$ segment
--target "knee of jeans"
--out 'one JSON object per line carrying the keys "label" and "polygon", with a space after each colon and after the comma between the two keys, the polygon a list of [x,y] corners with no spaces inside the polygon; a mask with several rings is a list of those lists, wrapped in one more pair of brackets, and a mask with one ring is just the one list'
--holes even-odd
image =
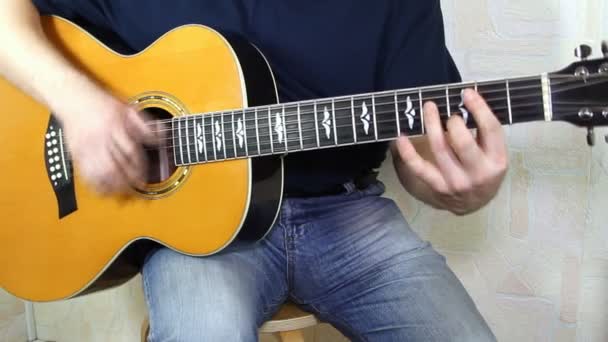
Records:
{"label": "knee of jeans", "polygon": [[231,277],[222,275],[217,268],[221,266],[209,259],[194,259],[186,257],[168,249],[161,249],[148,259],[144,267],[143,275],[144,289],[150,322],[149,342],[158,342],[175,341],[179,342],[202,341],[255,341],[257,332],[257,315],[262,309],[256,307],[256,303],[245,295],[244,290],[237,284],[231,284]]}
{"label": "knee of jeans", "polygon": [[161,313],[157,313],[156,319],[150,321],[150,333],[148,338],[148,342],[196,342],[202,341],[243,342],[248,342],[257,341],[257,327],[255,322],[244,318],[243,315],[235,314],[229,309],[222,308],[216,312],[195,310],[190,317],[181,317],[178,319],[174,317],[167,317]]}
{"label": "knee of jeans", "polygon": [[225,292],[218,288],[212,288],[201,286],[200,292],[188,296],[171,292],[165,293],[152,292],[157,297],[152,300],[148,300],[148,307],[150,322],[150,331],[149,342],[170,342],[221,341],[225,342],[232,341],[256,341],[258,323],[257,318],[258,308],[254,307],[239,295]]}

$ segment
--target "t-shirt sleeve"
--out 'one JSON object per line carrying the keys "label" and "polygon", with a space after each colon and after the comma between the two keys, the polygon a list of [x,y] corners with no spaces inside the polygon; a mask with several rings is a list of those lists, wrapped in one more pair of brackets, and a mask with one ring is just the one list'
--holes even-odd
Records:
{"label": "t-shirt sleeve", "polygon": [[388,90],[448,83],[460,82],[461,78],[457,68],[446,46],[443,18],[439,0],[413,1],[394,0],[394,10],[386,23],[386,47],[383,54],[383,63],[379,63],[379,89]]}

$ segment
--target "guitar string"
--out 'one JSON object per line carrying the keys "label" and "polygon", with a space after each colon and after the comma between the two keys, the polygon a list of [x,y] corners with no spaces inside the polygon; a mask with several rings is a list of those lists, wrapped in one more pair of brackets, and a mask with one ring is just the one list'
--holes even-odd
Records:
{"label": "guitar string", "polygon": [[[380,130],[378,136],[389,134],[396,138],[395,133],[395,129],[396,125],[394,120],[377,120],[378,125],[391,123],[390,129],[384,129],[381,133]],[[316,142],[317,130],[314,128],[301,131],[303,140],[311,142],[316,146]],[[300,145],[299,130],[291,130],[285,133],[287,143],[296,143]],[[344,141],[349,139],[354,141],[354,135],[350,135],[338,134],[338,140]],[[341,143],[335,144],[333,137],[328,139],[323,138],[323,142],[331,142],[331,145],[340,147]],[[375,141],[374,137],[371,134],[363,137],[357,136],[361,139],[368,139],[365,141]],[[274,148],[280,149],[284,147],[285,141],[278,143],[273,143]],[[271,145],[269,136],[263,143],[261,141],[260,145]],[[228,139],[225,146],[234,147],[233,140]],[[256,150],[257,143],[251,144],[248,140],[247,147],[255,147],[251,150]],[[476,125],[472,125],[473,121],[468,123],[467,128],[472,129],[477,128]],[[338,125],[337,128],[351,128],[353,125]],[[508,121],[500,124],[503,125],[509,125]],[[196,146],[196,142],[190,144],[190,146]],[[401,132],[405,134],[408,132]],[[418,131],[419,127],[415,130]]]}
{"label": "guitar string", "polygon": [[[498,107],[492,103],[506,101],[510,98],[512,103],[514,99],[519,100],[534,97],[542,97],[542,92],[538,93],[529,93],[526,95],[501,97],[486,99],[486,101],[493,111],[499,111],[508,109],[509,105]],[[277,114],[282,114],[282,110],[276,113],[258,112],[262,118],[260,123],[260,118],[254,118],[242,120],[244,127],[255,126],[256,120],[258,123],[258,128],[265,129],[275,126],[266,125],[268,115]],[[440,112],[440,118],[443,120],[454,114],[447,115],[447,101],[444,103],[438,103],[437,105]],[[206,117],[212,115],[205,114],[201,128],[208,131],[215,123],[204,123],[212,118]],[[194,119],[188,116],[188,120],[180,121],[185,124],[186,131],[191,131],[197,127],[189,126]],[[389,114],[397,116],[393,107],[389,111],[376,111],[376,116]],[[394,107],[396,102],[392,101],[393,102],[377,103],[375,107],[386,106]],[[352,106],[335,108],[335,112],[346,110],[351,111]],[[154,133],[165,132],[171,132],[175,131],[177,127],[170,129],[158,130]],[[183,138],[194,138],[198,136],[195,131],[193,134],[188,134],[181,137]],[[300,120],[301,124],[315,123],[315,120]],[[283,115],[286,118],[292,118],[299,115],[296,113]],[[173,136],[161,138],[161,141],[175,140]],[[553,94],[570,89],[554,89],[551,94]],[[301,112],[300,115],[311,115],[315,113],[313,110],[312,112]],[[241,116],[242,110],[234,113],[235,118]],[[415,105],[414,109],[418,109],[418,100],[412,101]],[[343,116],[343,118],[351,119],[353,113]],[[397,106],[407,102],[407,100],[402,101],[398,101]],[[232,130],[221,127],[225,133],[227,131],[232,132]],[[608,82],[608,79],[595,82],[599,83]],[[456,103],[450,100],[450,109],[453,108],[452,103]],[[455,115],[459,115],[459,109],[454,111]],[[511,109],[516,108],[517,104],[512,104]],[[445,95],[444,97],[435,97],[438,99],[446,99]],[[558,102],[552,102],[555,104],[561,104]],[[424,101],[429,99],[422,98],[424,103]],[[286,120],[282,122],[287,125]],[[293,121],[292,125],[298,123]],[[372,115],[372,111],[370,111],[370,116]],[[321,112],[317,109],[317,113]],[[537,104],[542,104],[542,101]]]}
{"label": "guitar string", "polygon": [[[559,92],[577,88],[585,87],[589,86],[588,82],[587,84],[574,86],[566,89],[555,89],[555,86],[552,90],[552,95]],[[388,113],[395,114],[394,110],[383,112],[376,112],[376,116],[381,115]],[[258,125],[259,128],[262,128],[262,130],[267,130],[272,126],[266,125]],[[439,109],[447,109],[447,100],[445,105],[438,105]],[[503,98],[497,98],[490,101],[501,101],[507,99],[508,97]],[[523,96],[520,98],[528,98],[538,96],[538,94],[533,95]],[[503,108],[494,109],[492,110],[497,111],[507,109],[506,107],[501,107]],[[595,81],[595,83],[600,83],[607,82],[608,80],[602,80],[598,81]],[[444,119],[447,118],[447,115],[440,115],[440,119]],[[173,145],[169,146],[163,146],[169,148],[173,148],[179,145],[174,146]],[[394,105],[394,102],[385,104],[386,105]],[[226,130],[225,128],[224,132],[232,132],[232,130]],[[148,148],[148,150],[156,150],[153,148]],[[171,138],[167,138],[166,140],[174,140]],[[555,102],[553,103],[559,105],[559,102]],[[535,103],[532,105],[537,105],[540,103]],[[516,108],[514,105],[510,108]],[[352,127],[352,123],[351,125],[346,127]],[[384,105],[380,104],[376,106]],[[65,141],[63,145],[66,145]],[[185,144],[180,144],[183,146]]]}
{"label": "guitar string", "polygon": [[[333,144],[317,146],[316,141],[316,135],[314,134],[310,136],[315,138],[311,145],[304,146],[304,148],[298,148],[294,150],[282,150],[282,147],[273,152],[270,148],[257,150],[258,144],[249,145],[252,151],[256,150],[259,152],[254,154],[242,155],[237,154],[232,157],[228,156],[229,155],[220,156],[216,159],[211,159],[194,161],[190,163],[182,162],[184,163],[179,163],[175,166],[185,166],[233,160],[275,155],[283,155],[288,153],[292,153],[316,150],[338,147],[383,142],[393,141],[399,137],[394,136],[383,138],[376,140],[373,139],[364,141],[359,139],[357,142],[347,143],[337,145]],[[421,132],[417,132],[409,137],[418,137],[423,136],[426,134]],[[567,110],[558,110],[556,113],[562,114],[570,112]],[[71,155],[65,160],[73,162]],[[221,150],[218,154],[224,154],[225,150]],[[297,140],[298,144],[299,147],[299,140]],[[403,132],[400,136],[405,134]]]}
{"label": "guitar string", "polygon": [[[165,123],[183,122],[193,120],[196,115],[196,120],[208,120],[212,117],[230,116],[242,116],[245,124],[252,122],[255,124],[254,110],[265,118],[269,115],[283,114],[283,106],[285,110],[297,109],[297,105],[284,104],[284,105],[279,104],[263,107],[251,108],[229,111],[212,112],[203,114],[192,114],[185,116],[177,117],[167,120],[158,120],[148,125],[155,126]],[[422,102],[441,100],[446,100],[442,107],[447,107],[447,99],[450,99],[450,108],[453,108],[452,104],[461,103],[461,98],[460,94],[453,94],[447,95],[443,94],[440,96],[423,97]],[[535,93],[523,95],[518,95],[494,97],[485,97],[486,103],[509,100],[513,101],[526,98],[543,95],[542,91],[539,93]],[[506,88],[485,92],[481,95],[485,96],[492,93],[504,93],[508,90]],[[152,130],[153,133],[158,133],[174,131],[176,127]],[[316,101],[302,101],[299,108],[313,106]],[[522,87],[522,89],[510,88],[509,91],[514,92],[524,89],[541,88],[535,85],[534,86]],[[285,113],[285,118],[291,119],[298,116],[297,112]],[[376,103],[376,107],[386,105],[394,105],[395,101],[381,103]],[[315,110],[300,112],[300,115],[306,115],[315,114]],[[337,107],[334,111],[343,110],[351,110],[351,106],[345,107]],[[208,124],[204,122],[201,127],[207,128],[215,124],[212,122]],[[397,100],[398,105],[407,103],[407,99]],[[412,100],[417,109],[419,100],[417,98]],[[608,82],[608,79],[596,81],[593,85],[604,82]],[[331,103],[323,103],[322,106],[326,107],[331,106]],[[390,96],[386,95],[378,98],[387,97],[394,98],[394,95]],[[568,82],[561,83],[552,85],[555,87]],[[552,90],[552,95],[558,91]],[[348,101],[341,101],[341,105]],[[323,111],[316,110],[318,114]],[[453,97],[457,100],[452,101]],[[358,104],[357,108],[361,107]],[[349,103],[353,101],[348,100]],[[361,101],[360,99],[355,101]]]}
{"label": "guitar string", "polygon": [[[343,96],[291,102],[283,104],[272,104],[251,108],[244,108],[250,110],[263,108],[267,111],[270,107],[285,106],[297,106],[297,104],[323,102],[335,100],[340,101],[350,101],[351,98],[375,96],[394,96],[395,93],[401,92],[400,96],[411,95],[417,95],[421,90],[427,93],[434,92],[442,92],[442,96],[430,97],[426,100],[445,98],[444,92],[446,91],[446,88],[453,90],[459,90],[456,86],[462,87],[462,90],[468,87],[473,87],[477,84],[478,87],[488,87],[498,85],[504,86],[505,88],[487,92],[489,93],[502,92],[507,92],[506,84],[508,80],[511,84],[510,91],[514,91],[542,87],[542,85],[513,86],[513,82],[520,82],[520,83],[532,81],[542,81],[541,75],[526,77],[484,82],[467,82],[437,86],[430,86],[417,88],[397,90],[390,90],[372,93]],[[602,77],[605,75],[590,75],[586,79],[579,76],[567,75],[555,75],[551,78],[560,79],[567,79],[566,81],[556,83],[552,81],[551,86],[557,85],[570,82],[581,81]],[[236,111],[242,111],[242,107],[241,109],[215,111],[206,113],[192,113],[188,115],[192,116],[211,114],[227,114]],[[164,123],[170,122],[174,119],[167,119],[165,120],[158,120]],[[460,96],[460,94],[453,94],[449,96]]]}
{"label": "guitar string", "polygon": [[[406,90],[392,90],[374,93],[328,98],[290,102],[283,104],[272,104],[250,108],[245,108],[246,110],[263,109],[260,111],[267,111],[274,107],[278,107],[287,106],[295,108],[298,104],[303,105],[314,105],[314,103],[335,101],[343,102],[350,101],[352,99],[359,101],[358,97],[372,97],[394,96],[396,92],[398,96],[414,95],[418,95],[420,91],[428,93],[437,92],[441,92],[442,95],[433,97],[423,98],[423,100],[431,101],[432,100],[446,98],[446,89],[461,90],[475,86],[475,81],[455,84],[463,88],[449,88],[451,85],[443,86],[438,86],[424,87]],[[508,79],[512,83],[509,88],[510,92],[535,88],[542,89],[542,84],[529,85],[523,86],[515,86],[512,82],[525,82],[536,81],[541,82],[541,76],[534,76],[529,78],[515,79]],[[507,80],[488,83],[477,83],[478,87],[488,87],[498,85],[504,86],[504,88],[489,91],[486,93],[493,93],[506,92],[507,88],[506,86]],[[192,113],[187,116],[199,116],[212,114],[223,115],[229,115],[234,112],[242,111],[244,109],[240,109],[215,111],[206,113]],[[561,82],[552,83],[551,86],[556,86],[564,83],[584,81],[582,78],[575,76],[563,76],[569,80]],[[170,119],[158,120],[152,124],[163,123],[171,123],[175,118]],[[460,97],[460,92],[448,95],[451,97]],[[589,75],[588,79],[593,78]]]}
{"label": "guitar string", "polygon": [[[287,142],[283,142],[280,146],[273,145],[276,153],[271,153],[272,149],[262,147],[271,145],[271,140],[269,136],[265,140],[260,138],[260,144],[255,143],[251,144],[247,141],[247,145],[250,151],[259,151],[254,154],[250,153],[245,156],[239,156],[237,152],[234,157],[229,157],[227,152],[230,148],[234,149],[234,143],[228,138],[227,142],[219,152],[221,154],[225,154],[224,156],[216,159],[200,160],[194,163],[183,163],[178,165],[186,165],[242,158],[276,154],[283,153],[318,149],[332,147],[351,145],[355,144],[355,141],[351,144],[345,143],[336,145],[331,138],[331,144],[319,146],[316,143],[317,130],[314,128],[302,131],[304,140],[311,140],[312,145],[294,150],[284,150],[284,144],[295,143],[300,147],[299,130],[291,130],[298,136],[294,138],[289,138],[289,131],[286,135],[288,138]],[[370,143],[393,140],[397,138],[394,134],[394,130],[390,130],[391,138],[383,138],[376,140],[374,138],[366,140],[361,136],[357,143]],[[530,103],[530,104],[518,106],[521,108],[538,106],[538,103]],[[395,126],[395,121],[391,120],[379,120],[379,124],[391,122]],[[415,132],[414,136],[425,135],[421,132]],[[189,144],[195,151],[196,143]],[[162,148],[172,148],[176,146],[162,146]],[[339,127],[352,127],[352,125],[343,125]],[[154,148],[149,148],[145,150],[159,150]],[[477,128],[475,126],[471,127],[466,126],[469,129]],[[563,114],[570,111],[562,110]],[[507,122],[500,125],[507,125],[510,123]],[[71,155],[67,160],[72,160]],[[343,138],[337,140],[345,140],[344,136]],[[578,107],[572,107],[578,110]],[[558,109],[557,113],[561,113]],[[406,132],[401,133],[406,135]],[[312,132],[312,134],[305,134]]]}
{"label": "guitar string", "polygon": [[[307,129],[293,129],[282,132],[286,137],[281,144],[275,141],[272,141],[273,148],[281,149],[287,140],[287,144],[294,143],[300,144],[300,137],[299,133],[302,132],[302,140],[316,140],[317,134],[321,137],[323,134],[318,131],[314,126]],[[271,140],[270,135],[272,131],[273,140],[275,140],[276,133],[265,126],[260,133],[260,145],[271,145]],[[396,124],[396,120],[394,118],[386,120],[377,120],[377,126],[387,123],[391,123],[390,128],[384,129],[381,133],[379,130],[379,135],[385,134],[384,131],[389,131],[391,134],[395,132]],[[539,103],[530,103],[511,107],[514,109],[529,108],[528,113],[532,113],[536,116],[542,116],[534,111],[534,113],[530,110],[538,108]],[[335,127],[345,133],[344,128],[348,128],[350,133],[352,130],[352,124],[338,125]],[[247,144],[249,150],[255,150],[258,145],[257,142],[251,143],[248,141],[253,137],[248,137]],[[187,144],[182,136],[182,146],[192,146],[196,147],[198,141],[194,140]],[[236,137],[226,139],[225,146],[233,147]],[[233,137],[233,132],[230,128],[224,131],[224,139],[227,136]],[[371,133],[364,137],[357,136],[358,139],[365,139],[371,136],[373,142],[373,134]],[[573,111],[577,111],[581,108],[576,105],[570,105]],[[344,134],[338,134],[338,140],[344,140]],[[554,110],[554,113],[564,113],[572,111],[566,111]],[[168,148],[178,147],[179,145],[162,146]],[[511,124],[508,122],[501,122],[501,126]],[[213,144],[209,139],[206,144],[209,146]],[[340,144],[331,143],[335,146],[340,146]],[[328,140],[333,142],[335,137]],[[370,122],[370,131],[373,128]],[[522,110],[521,113],[527,113]],[[308,136],[307,133],[313,133]],[[420,126],[416,127],[420,130]],[[149,150],[157,150],[153,148]],[[469,128],[476,128],[467,126]],[[473,123],[473,121],[468,122]]]}
{"label": "guitar string", "polygon": [[[241,121],[244,127],[250,127],[246,129],[253,129],[257,122],[259,128],[265,127],[269,127],[267,121],[269,114],[273,120],[273,116],[279,114],[283,120],[282,110],[275,112],[258,112],[258,120],[255,117],[247,119]],[[407,103],[407,99],[403,101],[375,103],[375,108],[386,106],[393,107],[389,110],[375,110],[376,116],[390,114],[396,118],[395,105],[400,106]],[[284,124],[297,124],[298,121],[302,124],[313,123],[317,121],[312,118],[302,120],[301,116],[311,116],[315,114],[315,111],[300,112],[300,121],[292,120],[290,123],[286,123],[288,118],[291,119],[298,117],[298,114],[285,114]],[[508,105],[496,108],[497,102],[501,103],[507,100],[506,96],[505,98],[485,100],[487,104],[496,111],[507,109]],[[331,111],[336,113],[347,110],[349,114],[342,114],[342,119],[346,119],[350,120],[352,117],[352,106],[346,107],[336,107]],[[203,122],[199,127],[208,131],[210,127],[214,126],[214,122],[206,123],[212,120],[211,116],[204,115],[206,119],[196,119]],[[442,118],[449,117],[445,113],[447,110],[447,101],[444,103],[436,103]],[[187,131],[192,131],[194,127],[192,126],[194,119],[188,116],[188,120],[180,120],[181,126],[188,126]],[[542,93],[537,93],[524,96],[520,96],[516,99],[521,100],[533,97],[540,97]],[[419,100],[412,101],[414,111],[423,111],[419,106]],[[176,127],[154,131],[154,133],[177,131],[177,124]],[[187,137],[197,137],[196,133],[192,134],[188,133]],[[165,137],[160,140],[172,140],[174,137]],[[369,109],[370,118],[373,114],[373,109]],[[235,117],[242,117],[240,113],[235,113]],[[317,110],[317,114],[324,112],[321,110]],[[358,112],[354,117],[361,117]],[[356,110],[361,111],[358,105]],[[405,110],[401,107],[400,113]],[[450,109],[455,108],[451,104]],[[512,108],[517,105],[513,103]],[[423,98],[423,102],[428,100]]]}
{"label": "guitar string", "polygon": [[[393,107],[389,110],[376,111],[376,117],[390,115],[391,119],[395,119],[393,122],[396,126],[396,115],[393,103],[376,104],[376,107],[385,105]],[[271,131],[275,126],[269,125],[266,119],[268,114],[263,114],[262,118],[257,121],[262,123],[258,125],[258,130],[266,132]],[[438,104],[438,109],[440,112],[440,120],[444,121],[448,118],[447,114],[443,114],[447,109],[447,102],[444,104]],[[342,119],[349,120],[349,125],[338,126],[338,128],[349,127],[352,129],[352,115],[350,112],[350,107],[345,107],[341,109],[336,109],[336,111],[340,110],[349,109],[349,115],[344,115]],[[535,102],[511,105],[511,109],[516,109],[521,107],[525,107],[542,105],[542,102]],[[303,126],[310,125],[314,126],[315,120],[311,118],[313,120],[301,120],[300,123]],[[232,133],[231,125],[226,129],[226,123],[222,126],[224,136],[228,135],[228,133]],[[508,109],[508,105],[493,108],[493,111],[499,112]],[[196,138],[197,134],[182,135],[182,140],[186,140],[186,138]],[[160,145],[164,141],[173,141],[176,137],[172,137],[161,138]],[[533,95],[523,96],[521,99],[541,96],[540,93]],[[250,124],[243,129],[251,130],[255,129],[254,124]],[[209,131],[209,127],[213,124],[206,124],[201,127]],[[316,127],[311,129],[303,129],[302,132],[311,131],[316,131]],[[162,145],[169,149],[180,145]],[[287,130],[287,133],[299,132],[298,128],[293,130]],[[285,124],[286,128],[289,125],[297,125],[297,121],[290,124]],[[498,99],[491,101],[493,102],[506,100],[505,99]],[[189,126],[188,131],[192,131],[193,127]],[[315,112],[311,112],[303,115],[311,115]],[[256,122],[255,118],[252,120],[246,122]],[[155,150],[155,148],[147,148],[147,150]],[[400,114],[400,121],[404,120]],[[370,120],[370,127],[374,126]],[[64,141],[64,146],[67,146],[67,142]],[[183,142],[181,146],[187,146]],[[370,119],[372,114],[370,110]],[[207,136],[212,133],[206,133]],[[358,126],[363,125],[359,123]],[[488,104],[491,106],[491,102]]]}
{"label": "guitar string", "polygon": [[[319,146],[315,144],[315,145],[308,146],[303,149],[300,148],[296,150],[284,150],[274,151],[274,152],[269,149],[265,150],[258,154],[254,155],[236,155],[232,157],[225,156],[214,160],[199,161],[195,161],[188,163],[180,163],[175,166],[187,166],[202,165],[210,163],[234,160],[245,159],[265,156],[280,155],[285,155],[293,153],[318,150],[331,148],[335,148],[337,145],[325,145]],[[379,138],[381,139],[367,141],[348,143],[340,146],[351,146],[361,144],[389,142],[394,140],[398,138],[393,136],[394,137]],[[425,135],[421,133],[415,134],[409,137],[419,137]]]}

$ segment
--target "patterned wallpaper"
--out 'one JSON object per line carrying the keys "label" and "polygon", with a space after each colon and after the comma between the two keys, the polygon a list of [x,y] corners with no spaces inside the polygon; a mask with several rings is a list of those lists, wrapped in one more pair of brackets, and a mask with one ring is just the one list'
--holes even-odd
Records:
{"label": "patterned wallpaper", "polygon": [[[585,131],[563,124],[520,124],[507,129],[511,160],[511,167],[500,193],[490,205],[474,215],[459,217],[436,211],[414,200],[400,189],[388,161],[381,173],[390,190],[387,195],[397,200],[415,230],[444,254],[501,341],[608,341],[608,250],[608,146],[602,142],[592,150],[585,145]],[[443,0],[448,44],[466,80],[483,79],[539,73],[561,68],[573,60],[572,49],[581,41],[591,43],[599,53],[599,37],[608,37],[608,4],[603,0],[574,1],[570,0]],[[38,334],[41,339],[65,342],[78,341],[138,342],[140,323],[145,311],[140,279],[136,278],[125,287],[68,302],[35,305]],[[15,342],[25,340],[23,305],[0,290],[0,341]],[[307,331],[307,341],[337,341],[343,338],[331,327],[323,325]],[[269,336],[262,341],[273,341]]]}

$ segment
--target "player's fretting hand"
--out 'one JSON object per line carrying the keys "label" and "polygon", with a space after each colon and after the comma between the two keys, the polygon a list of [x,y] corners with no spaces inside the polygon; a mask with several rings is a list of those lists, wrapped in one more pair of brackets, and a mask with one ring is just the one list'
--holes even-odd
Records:
{"label": "player's fretting hand", "polygon": [[407,137],[401,137],[393,146],[395,165],[402,183],[414,196],[438,208],[449,210],[456,214],[462,215],[475,211],[489,202],[496,194],[508,168],[508,155],[502,126],[481,96],[473,90],[467,89],[464,93],[464,104],[473,116],[477,124],[477,139],[466,126],[463,119],[457,115],[451,116],[447,123],[447,134],[442,127],[437,106],[430,101],[424,105],[424,120],[432,161],[424,160]]}

